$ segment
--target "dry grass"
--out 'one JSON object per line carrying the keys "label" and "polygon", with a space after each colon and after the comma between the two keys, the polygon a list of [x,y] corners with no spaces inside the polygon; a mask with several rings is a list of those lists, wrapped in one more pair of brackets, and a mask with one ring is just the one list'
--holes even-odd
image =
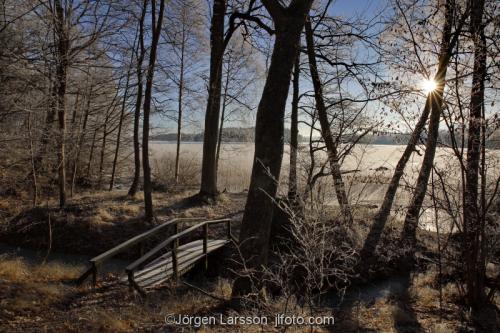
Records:
{"label": "dry grass", "polygon": [[88,326],[86,331],[93,332],[107,332],[111,333],[115,332],[117,333],[128,332],[132,332],[133,330],[132,326],[129,320],[125,319],[120,315],[112,312],[106,312],[100,311],[95,313],[95,314],[92,318],[88,318],[86,322]]}
{"label": "dry grass", "polygon": [[350,332],[350,331],[354,332],[359,331],[360,328],[371,328],[381,332],[395,332],[394,327],[394,317],[395,313],[400,312],[399,308],[386,298],[382,298],[377,300],[374,304],[358,303],[357,306],[353,307],[349,320],[341,323],[342,325],[343,331]]}
{"label": "dry grass", "polygon": [[84,266],[77,266],[67,265],[55,262],[38,265],[28,265],[21,259],[17,257],[0,256],[0,278],[14,282],[55,282],[74,279],[79,276]]}
{"label": "dry grass", "polygon": [[61,281],[69,279],[74,279],[80,272],[80,268],[73,266],[68,266],[56,263],[37,265],[29,265],[19,258],[2,256],[0,259],[0,279],[6,285],[2,288],[7,292],[0,299],[1,307],[7,311],[19,313],[27,311],[32,312],[46,311],[51,305],[64,299],[68,294],[71,288],[62,284]]}
{"label": "dry grass", "polygon": [[28,266],[21,259],[17,258],[9,258],[6,256],[2,256],[0,259],[0,278],[12,281],[24,281],[29,278],[30,272]]}

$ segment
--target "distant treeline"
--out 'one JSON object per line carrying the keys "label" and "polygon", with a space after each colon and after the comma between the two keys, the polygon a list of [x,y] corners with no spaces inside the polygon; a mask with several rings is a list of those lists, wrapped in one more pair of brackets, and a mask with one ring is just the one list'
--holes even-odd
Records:
{"label": "distant treeline", "polygon": [[[406,145],[411,137],[411,133],[402,133],[398,134],[390,133],[379,133],[373,134],[368,134],[359,140],[359,143],[366,144],[389,145]],[[222,137],[222,142],[254,142],[255,134],[255,127],[249,127],[245,128],[237,127],[223,128]],[[498,130],[486,139],[486,146],[491,149],[500,149],[500,133]],[[204,133],[182,133],[181,140],[185,142],[202,142]],[[160,134],[151,136],[151,140],[158,141],[176,141],[177,137],[177,133],[169,133],[165,134]],[[452,139],[448,131],[440,131],[439,138],[440,145],[452,146]],[[285,128],[285,142],[289,142],[290,138],[290,129]],[[298,142],[306,142],[309,139],[299,134]],[[355,138],[344,138],[343,142],[354,142]],[[460,134],[456,133],[455,136],[457,141],[460,142]],[[421,138],[425,141],[425,133]]]}
{"label": "distant treeline", "polygon": [[[254,142],[255,136],[255,127],[229,127],[223,129],[222,134],[222,142]],[[204,132],[198,133],[181,133],[181,140],[187,142],[203,142]],[[177,141],[177,133],[168,133],[166,134],[160,134],[151,136],[151,140],[158,141]],[[289,142],[291,135],[290,129],[285,129],[285,138],[286,142]],[[306,141],[306,138],[299,134],[298,140],[301,142]]]}
{"label": "distant treeline", "polygon": [[[411,137],[411,133],[393,134],[380,133],[376,134],[369,134],[364,136],[359,142],[365,144],[392,145],[406,145]],[[498,129],[493,133],[489,133],[488,137],[486,140],[486,147],[492,149],[500,149],[500,132]],[[443,130],[439,132],[439,139],[438,144],[442,146],[453,146],[453,138],[447,130],[445,131]],[[454,140],[457,142],[462,142],[461,133],[456,132],[454,135]],[[426,134],[425,132],[422,136],[423,142],[425,142]],[[465,135],[465,143],[467,140],[467,135]],[[346,141],[355,141],[347,139]]]}

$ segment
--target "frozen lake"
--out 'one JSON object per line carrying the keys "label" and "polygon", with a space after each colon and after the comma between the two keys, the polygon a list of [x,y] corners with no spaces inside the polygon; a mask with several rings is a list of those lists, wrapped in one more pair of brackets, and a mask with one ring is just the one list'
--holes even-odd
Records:
{"label": "frozen lake", "polygon": [[[386,186],[405,147],[401,145],[358,145],[342,164],[342,171],[358,170],[343,176],[349,191],[350,203],[361,205],[376,205],[381,202],[385,194]],[[219,189],[231,192],[240,192],[247,189],[249,185],[254,151],[254,143],[224,143],[221,148],[218,177],[218,183]],[[460,193],[461,181],[459,163],[452,150],[447,148],[437,148],[435,163],[451,193]],[[418,148],[418,152],[413,154],[408,163],[396,197],[394,205],[395,213],[401,213],[411,197],[411,191],[407,189],[412,187],[416,180],[423,156],[422,148]],[[181,151],[180,174],[184,173],[195,184],[199,183],[202,154],[202,143],[181,143]],[[175,154],[176,143],[155,141],[151,143],[153,173],[157,173],[167,166],[171,167]],[[321,188],[321,198],[329,205],[336,205],[331,177],[322,177],[316,188]],[[299,178],[299,185],[304,184],[307,178],[307,169],[310,164],[309,154],[307,144],[300,147],[299,158],[300,169]],[[288,146],[285,146],[285,151],[280,181],[280,191],[286,194],[289,162]],[[489,176],[494,179],[500,175],[500,151],[488,151],[492,156],[493,164],[488,167]],[[420,220],[428,224],[435,219],[435,211],[431,209],[426,209],[431,203],[428,197]],[[317,165],[325,160],[325,154],[317,154]],[[438,218],[448,220],[448,214],[438,211]],[[441,188],[440,182],[436,188]],[[432,229],[431,224],[426,227]]]}

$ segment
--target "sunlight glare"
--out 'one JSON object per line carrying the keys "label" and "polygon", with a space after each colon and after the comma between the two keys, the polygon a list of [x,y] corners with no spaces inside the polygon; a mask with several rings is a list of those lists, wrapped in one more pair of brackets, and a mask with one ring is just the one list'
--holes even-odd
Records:
{"label": "sunlight glare", "polygon": [[432,79],[426,79],[422,81],[422,88],[426,94],[428,94],[434,91],[437,87],[437,82]]}

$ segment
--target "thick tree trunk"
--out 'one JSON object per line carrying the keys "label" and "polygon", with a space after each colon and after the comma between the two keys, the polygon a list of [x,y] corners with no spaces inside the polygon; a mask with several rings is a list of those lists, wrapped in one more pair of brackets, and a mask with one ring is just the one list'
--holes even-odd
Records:
{"label": "thick tree trunk", "polygon": [[445,6],[445,19],[439,60],[438,71],[434,79],[436,83],[437,87],[434,91],[429,93],[431,100],[431,108],[428,132],[425,153],[411,202],[406,215],[403,229],[402,240],[406,243],[409,253],[412,253],[416,243],[416,230],[418,226],[418,219],[422,204],[426,194],[429,179],[433,164],[439,132],[439,124],[442,111],[443,93],[446,81],[446,77],[447,67],[451,52],[451,45],[450,41],[451,37],[451,31],[455,9],[455,0],[447,0]]}
{"label": "thick tree trunk", "polygon": [[300,49],[297,53],[294,66],[293,81],[293,90],[291,110],[290,141],[289,145],[290,149],[290,155],[288,185],[288,198],[291,204],[295,205],[297,201],[297,163],[298,141],[298,112],[300,68]]}
{"label": "thick tree trunk", "polygon": [[[273,18],[275,25],[276,35],[274,47],[268,74],[257,112],[255,140],[255,152],[251,180],[240,233],[240,250],[247,269],[258,271],[267,264],[271,226],[275,198],[279,179],[283,153],[284,135],[284,116],[287,97],[291,79],[291,75],[298,49],[300,35],[303,28],[306,16],[313,2],[298,0],[292,2],[287,10],[276,2],[265,1],[264,4]],[[236,279],[233,288],[232,295],[235,300],[251,292],[254,281],[259,285],[258,276],[254,279],[242,276]]]}
{"label": "thick tree trunk", "polygon": [[214,0],[211,27],[211,49],[210,72],[208,98],[205,119],[201,181],[200,196],[212,198],[218,195],[217,182],[217,164],[216,153],[218,138],[218,126],[220,110],[221,89],[222,61],[224,50],[224,20],[226,8],[226,0]]}
{"label": "thick tree trunk", "polygon": [[484,303],[486,299],[485,290],[485,266],[484,257],[482,252],[484,239],[484,215],[480,208],[478,191],[479,183],[479,170],[481,151],[482,108],[484,103],[484,82],[486,75],[486,44],[482,22],[485,0],[477,0],[471,10],[471,32],[475,48],[474,55],[474,67],[472,85],[468,131],[467,159],[466,168],[466,184],[464,196],[464,259],[466,270],[467,297],[469,305],[478,310]]}
{"label": "thick tree trunk", "polygon": [[59,130],[57,151],[58,161],[58,176],[59,198],[59,205],[62,209],[66,204],[66,171],[65,150],[66,128],[65,124],[66,118],[66,105],[65,100],[67,80],[67,73],[69,62],[69,44],[68,33],[66,29],[64,9],[60,0],[54,1],[56,14],[55,23],[55,28],[57,39],[57,60],[56,71],[57,93],[57,109]]}
{"label": "thick tree trunk", "polygon": [[[152,11],[151,16],[151,21],[153,30],[149,61],[146,77],[145,93],[143,111],[144,109],[142,148],[143,172],[144,185],[143,185],[145,209],[145,218],[146,222],[151,224],[153,221],[153,210],[152,195],[151,174],[149,160],[149,123],[151,106],[152,90],[155,69],[156,55],[162,24],[165,4],[165,0],[160,0],[160,6],[158,14],[158,21],[156,21],[156,0],[151,0],[151,7]],[[144,0],[144,7],[147,7],[147,0]]]}
{"label": "thick tree trunk", "polygon": [[322,86],[318,72],[316,61],[313,33],[309,18],[305,24],[307,51],[312,80],[314,88],[317,113],[321,128],[321,133],[327,149],[329,162],[335,190],[337,198],[342,214],[344,221],[351,225],[353,219],[345,187],[340,168],[337,146],[335,142],[330,128],[330,124],[323,96]]}
{"label": "thick tree trunk", "polygon": [[139,43],[140,49],[137,58],[136,68],[137,82],[137,94],[134,114],[133,135],[134,159],[134,174],[131,186],[128,192],[128,196],[134,197],[138,190],[140,178],[141,164],[139,136],[139,128],[143,91],[143,74],[142,67],[145,54],[144,35],[144,22],[147,9],[147,4],[145,1],[139,22]]}

